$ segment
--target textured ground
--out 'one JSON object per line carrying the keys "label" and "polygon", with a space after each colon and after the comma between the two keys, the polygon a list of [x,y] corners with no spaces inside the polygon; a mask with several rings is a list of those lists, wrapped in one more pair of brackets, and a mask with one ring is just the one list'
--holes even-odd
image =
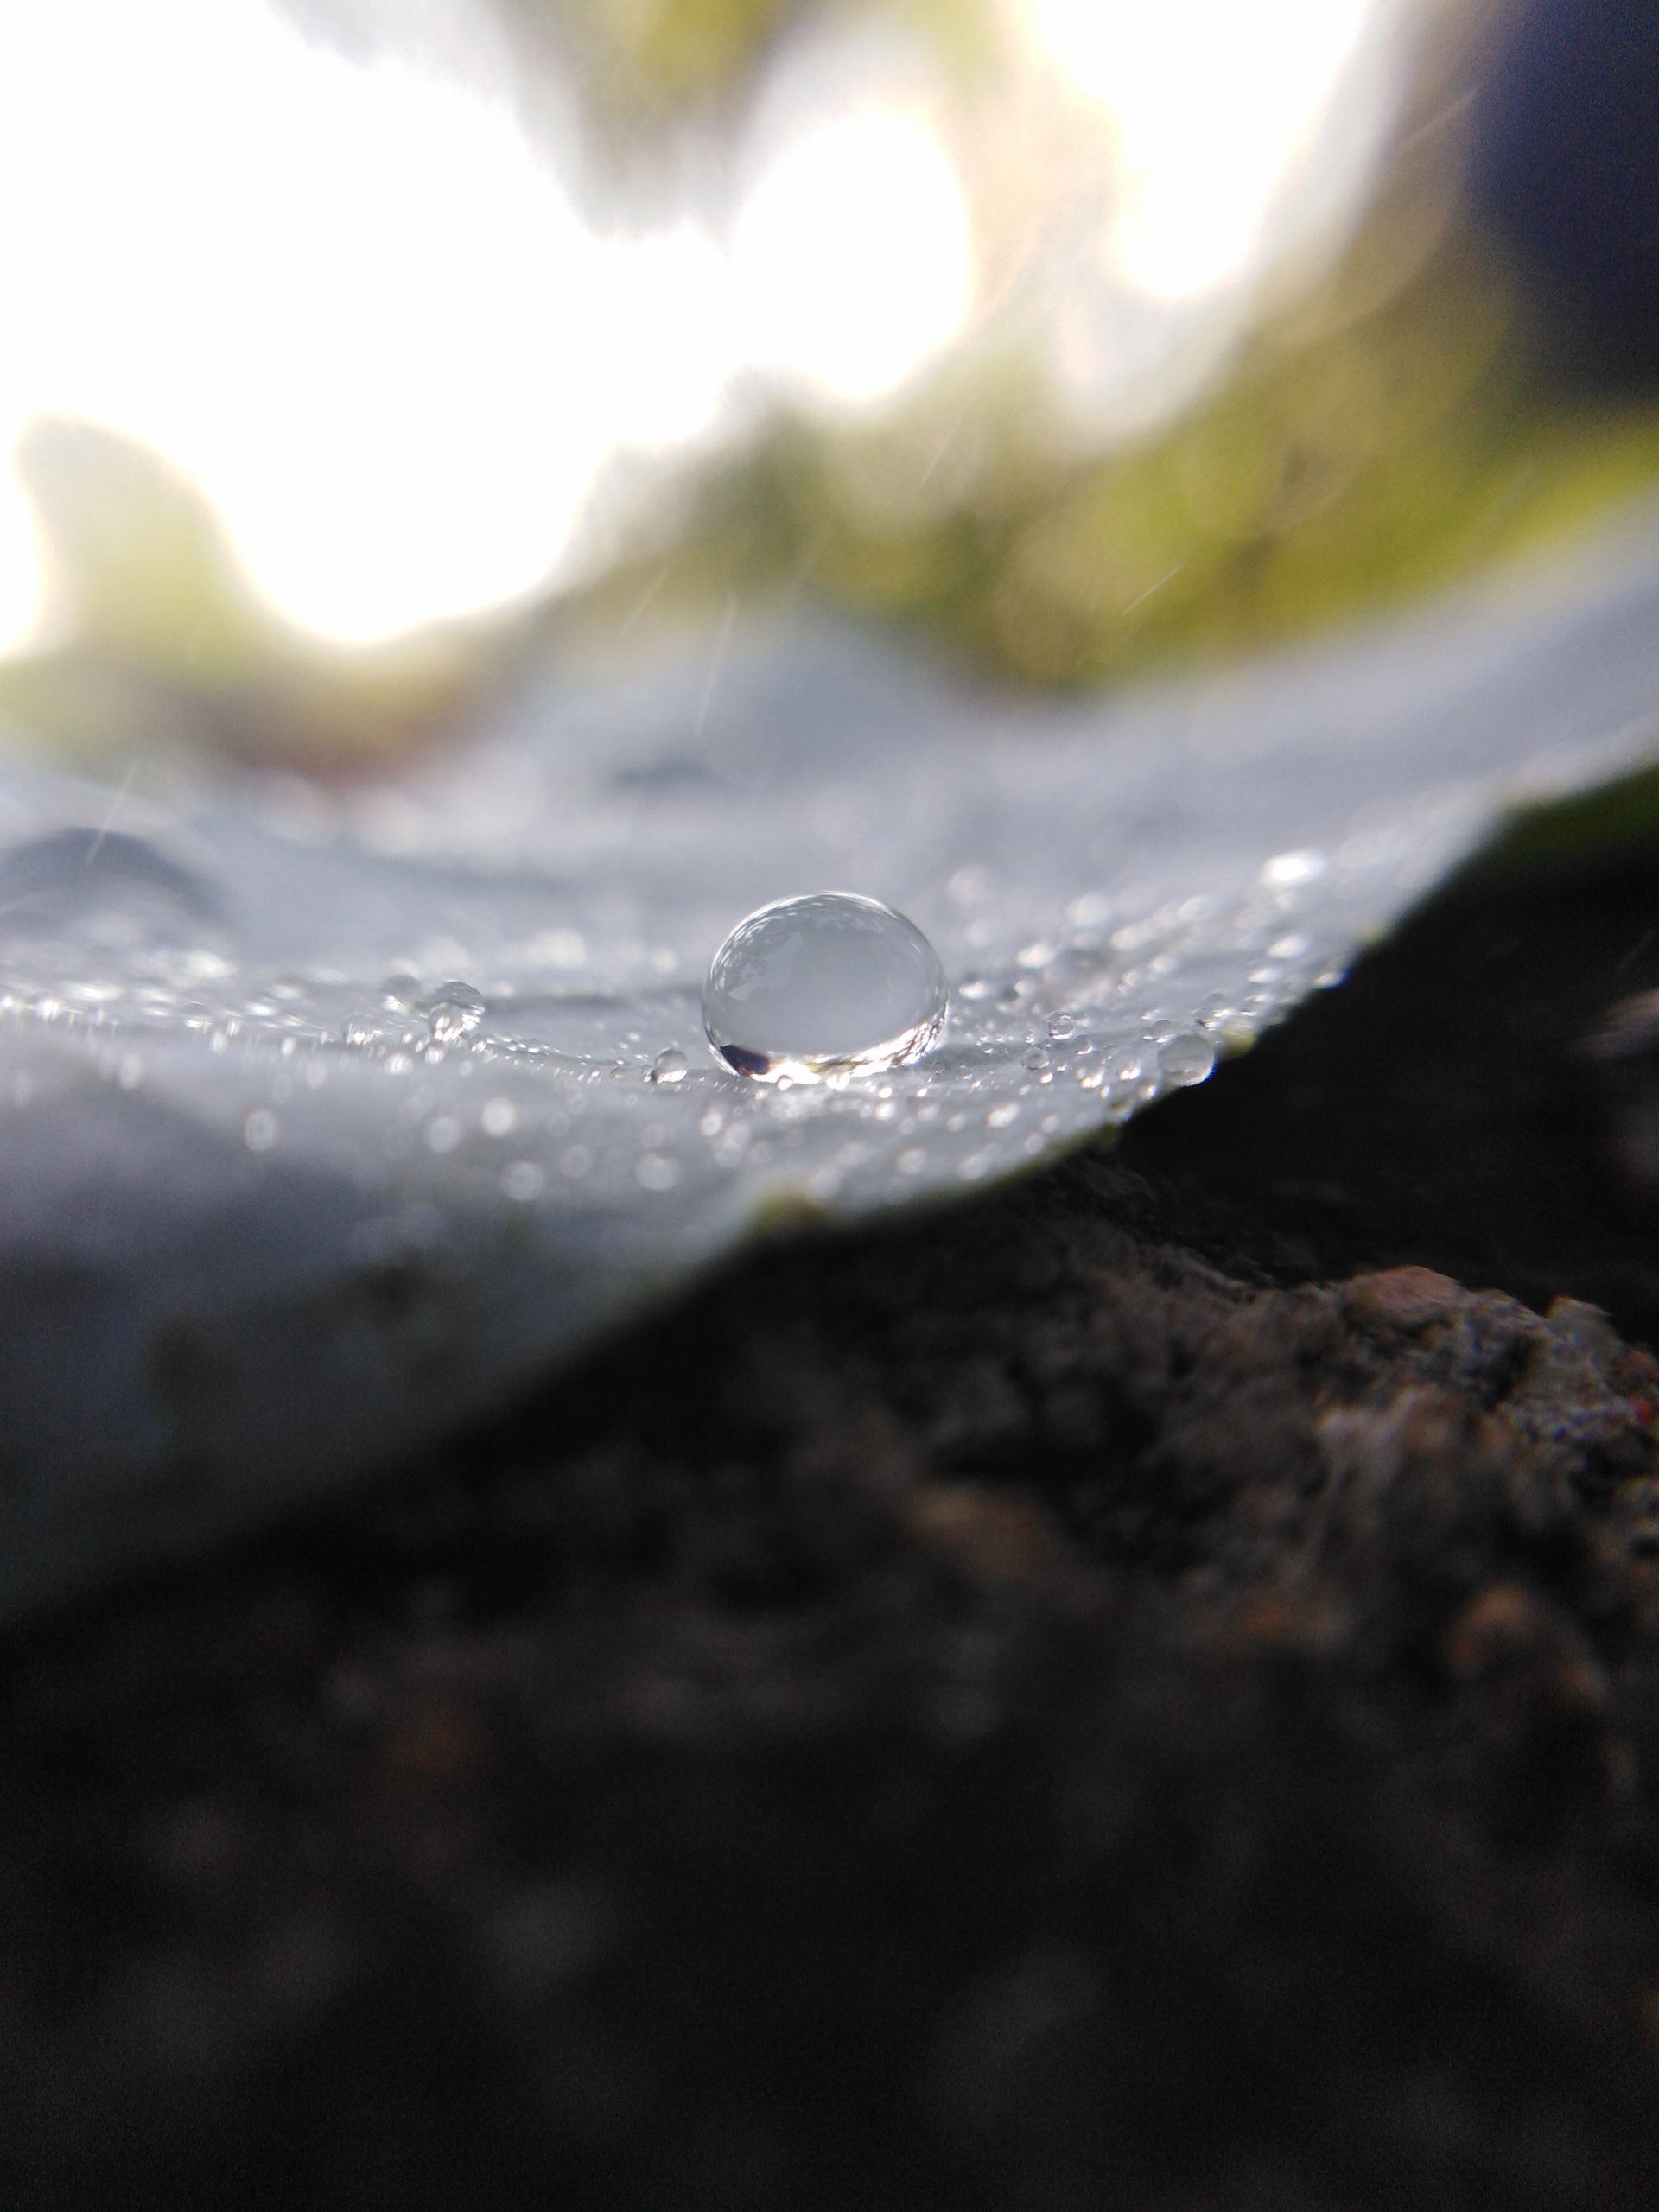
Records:
{"label": "textured ground", "polygon": [[10,2204],[560,2205],[652,2212],[1167,2209],[1168,2212],[1651,2207],[1659,2189],[1659,1204],[1621,1174],[1656,1117],[1640,1058],[1609,1070],[1572,1049],[1612,999],[1659,982],[1659,852],[1643,848],[1571,877],[1471,878],[1260,1051],[1099,1154],[944,1216],[752,1261],[487,1430],[340,1513],[14,1636],[0,1661],[0,2200]]}

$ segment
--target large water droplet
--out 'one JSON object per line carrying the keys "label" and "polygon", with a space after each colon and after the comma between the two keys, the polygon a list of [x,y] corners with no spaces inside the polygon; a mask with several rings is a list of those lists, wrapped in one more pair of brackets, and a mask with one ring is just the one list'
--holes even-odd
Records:
{"label": "large water droplet", "polygon": [[1215,1046],[1209,1039],[1193,1032],[1176,1036],[1161,1048],[1159,1065],[1165,1080],[1173,1086],[1190,1086],[1205,1081],[1214,1069],[1216,1058]]}
{"label": "large water droplet", "polygon": [[13,845],[0,854],[0,913],[8,931],[53,931],[100,917],[119,918],[148,935],[171,939],[221,918],[218,899],[201,880],[143,837],[106,828],[73,827]]}
{"label": "large water droplet", "polygon": [[944,1027],[947,994],[943,969],[930,943],[911,921],[880,902],[849,893],[818,893],[778,902],[747,916],[727,938],[711,963],[703,996],[704,1026],[715,1054],[737,1072],[758,1080],[804,1082],[881,1071],[914,1060],[938,1041]]}
{"label": "large water droplet", "polygon": [[427,1005],[427,1017],[433,1042],[445,1044],[455,1041],[477,1030],[486,1007],[482,995],[465,982],[456,980],[441,984],[432,995]]}

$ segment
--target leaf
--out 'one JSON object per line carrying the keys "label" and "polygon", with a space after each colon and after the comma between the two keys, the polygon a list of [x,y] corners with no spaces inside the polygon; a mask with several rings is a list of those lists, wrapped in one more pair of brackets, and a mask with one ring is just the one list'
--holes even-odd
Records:
{"label": "leaf", "polygon": [[[1575,789],[1648,760],[1659,727],[1659,517],[1649,509],[1557,561],[1377,629],[1211,677],[1055,707],[985,693],[861,632],[806,626],[725,637],[585,685],[550,669],[460,755],[344,798],[293,779],[138,769],[114,792],[16,764],[0,779],[6,843],[0,858],[0,1602],[12,1611],[271,1515],[440,1433],[778,1222],[849,1218],[970,1191],[1099,1132],[1249,1041],[1404,912],[1519,801]],[[841,1088],[765,1090],[715,1066],[700,1039],[699,985],[713,949],[745,912],[771,899],[826,887],[868,893],[904,910],[932,937],[954,988],[946,1039],[922,1063]],[[682,1080],[653,1082],[652,1063],[670,1047],[690,1058]]]}

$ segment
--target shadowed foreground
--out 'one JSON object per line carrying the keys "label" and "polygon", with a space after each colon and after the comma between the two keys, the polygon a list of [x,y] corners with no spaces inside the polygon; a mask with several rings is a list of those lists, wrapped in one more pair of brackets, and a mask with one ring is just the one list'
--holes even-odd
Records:
{"label": "shadowed foreground", "polygon": [[12,1637],[0,1705],[0,2195],[18,2206],[279,2200],[308,2207],[534,2204],[667,2212],[1148,2206],[1191,2212],[1650,2206],[1659,2196],[1659,1365],[1637,1344],[1659,1341],[1659,1205],[1617,1177],[1651,1107],[1639,1064],[1612,1087],[1570,1048],[1612,999],[1659,982],[1659,851],[1636,850],[1573,877],[1471,875],[1292,1027],[1101,1154],[944,1216],[753,1259],[493,1427],[334,1516]]}

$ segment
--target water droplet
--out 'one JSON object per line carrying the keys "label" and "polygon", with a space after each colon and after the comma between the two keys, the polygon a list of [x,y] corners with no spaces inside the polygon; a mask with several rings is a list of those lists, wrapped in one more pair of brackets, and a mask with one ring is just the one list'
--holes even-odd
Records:
{"label": "water droplet", "polygon": [[689,1065],[686,1054],[677,1047],[669,1047],[659,1052],[652,1062],[650,1071],[650,1080],[656,1084],[672,1085],[679,1084],[685,1077]]}
{"label": "water droplet", "polygon": [[1299,887],[1325,874],[1328,864],[1325,855],[1314,849],[1284,852],[1272,857],[1264,864],[1261,872],[1262,880],[1271,886]]}
{"label": "water droplet", "polygon": [[760,1081],[817,1082],[830,1077],[875,1072],[913,1061],[937,1042],[944,1027],[947,992],[940,962],[925,937],[906,918],[877,901],[852,893],[820,892],[765,906],[738,925],[714,957],[702,998],[705,1028],[716,1055],[735,1071]]}
{"label": "water droplet", "polygon": [[972,973],[962,978],[956,987],[957,995],[963,1001],[977,1002],[991,997],[996,987],[991,979],[977,973]]}
{"label": "water droplet", "polygon": [[482,995],[464,982],[454,979],[438,986],[427,1003],[427,1018],[434,1043],[447,1044],[467,1036],[478,1028],[486,1008]]}
{"label": "water droplet", "polygon": [[1211,1039],[1193,1032],[1179,1035],[1163,1046],[1158,1062],[1166,1082],[1177,1086],[1192,1085],[1204,1082],[1214,1070],[1216,1054]]}
{"label": "water droplet", "polygon": [[278,1132],[278,1123],[276,1116],[267,1109],[256,1109],[245,1116],[243,1132],[245,1144],[251,1152],[262,1153],[270,1150],[276,1143]]}
{"label": "water droplet", "polygon": [[1057,1041],[1069,1039],[1076,1034],[1079,1026],[1076,1016],[1069,1012],[1062,1010],[1051,1014],[1047,1023],[1047,1033],[1050,1039]]}
{"label": "water droplet", "polygon": [[148,840],[105,826],[71,827],[13,845],[0,853],[0,912],[9,933],[60,929],[92,916],[123,919],[143,933],[175,940],[221,919],[219,901],[205,882]]}
{"label": "water droplet", "polygon": [[533,1200],[541,1194],[545,1185],[546,1178],[543,1169],[533,1161],[519,1160],[512,1163],[501,1173],[501,1185],[507,1197],[519,1202]]}
{"label": "water droplet", "polygon": [[1023,1065],[1029,1073],[1039,1073],[1051,1066],[1052,1056],[1048,1047],[1041,1042],[1033,1042],[1023,1053]]}
{"label": "water droplet", "polygon": [[503,1096],[494,1096],[486,1102],[480,1112],[480,1124],[485,1133],[491,1137],[500,1138],[511,1133],[517,1124],[517,1110],[512,1100]]}
{"label": "water droplet", "polygon": [[681,1169],[674,1160],[661,1153],[645,1152],[637,1161],[634,1171],[637,1181],[647,1191],[664,1192],[674,1187],[680,1181]]}

